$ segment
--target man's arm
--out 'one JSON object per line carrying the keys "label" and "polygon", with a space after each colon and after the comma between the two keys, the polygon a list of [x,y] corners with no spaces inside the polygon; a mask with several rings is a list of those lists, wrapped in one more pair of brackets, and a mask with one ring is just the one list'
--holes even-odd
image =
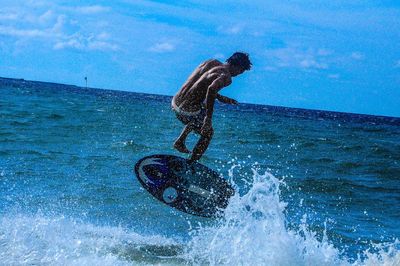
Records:
{"label": "man's arm", "polygon": [[[215,101],[216,97],[217,99],[218,91],[220,90],[228,84],[227,80],[225,75],[212,74],[216,76],[217,76],[213,82],[208,87],[205,101],[206,103],[206,120],[210,120],[211,121],[213,113],[213,109]],[[213,78],[212,75],[211,78]]]}
{"label": "man's arm", "polygon": [[206,98],[205,103],[206,101],[206,114],[203,125],[201,129],[201,134],[203,135],[207,135],[211,134],[213,130],[212,127],[212,118],[215,100],[218,94],[218,91],[224,87],[225,87],[227,83],[225,75],[221,75],[212,82],[209,86],[207,90]]}
{"label": "man's arm", "polygon": [[230,104],[237,104],[239,103],[235,100],[231,98],[218,94],[217,93],[216,98],[217,100],[223,103]]}

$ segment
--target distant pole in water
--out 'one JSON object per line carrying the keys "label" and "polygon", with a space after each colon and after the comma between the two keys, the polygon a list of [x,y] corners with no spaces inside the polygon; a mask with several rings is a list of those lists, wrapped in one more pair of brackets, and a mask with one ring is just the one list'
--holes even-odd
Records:
{"label": "distant pole in water", "polygon": [[85,76],[85,79],[84,77],[86,84],[86,90],[87,88],[87,76]]}

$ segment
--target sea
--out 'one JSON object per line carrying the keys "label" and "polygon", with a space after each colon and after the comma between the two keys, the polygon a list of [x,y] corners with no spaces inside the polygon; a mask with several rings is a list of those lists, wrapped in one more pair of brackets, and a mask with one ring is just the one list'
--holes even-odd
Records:
{"label": "sea", "polygon": [[[176,118],[170,107],[171,96],[167,96],[88,88],[52,83],[0,78],[0,265],[318,265],[400,265],[400,118],[373,116],[248,104],[230,105],[216,104],[213,120],[214,138],[200,162],[220,173],[236,190],[222,216],[217,218],[205,218],[183,213],[158,201],[142,188],[134,173],[134,165],[142,157],[154,154],[169,154],[181,156],[171,145],[184,127]],[[187,140],[188,147],[192,149],[199,137],[192,133]]]}

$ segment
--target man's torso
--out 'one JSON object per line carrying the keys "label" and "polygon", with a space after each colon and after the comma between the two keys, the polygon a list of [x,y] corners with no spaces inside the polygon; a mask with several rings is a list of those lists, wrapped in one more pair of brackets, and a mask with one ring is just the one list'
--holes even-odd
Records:
{"label": "man's torso", "polygon": [[185,83],[175,96],[173,100],[176,106],[177,106],[182,110],[189,112],[194,112],[200,110],[205,100],[208,88],[214,80],[224,75],[227,81],[227,85],[231,79],[229,71],[225,68],[223,64],[217,60],[208,60],[198,66]]}

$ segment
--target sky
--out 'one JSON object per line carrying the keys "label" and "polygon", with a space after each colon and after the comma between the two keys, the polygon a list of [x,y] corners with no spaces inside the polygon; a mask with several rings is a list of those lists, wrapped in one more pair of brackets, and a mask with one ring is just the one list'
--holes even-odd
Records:
{"label": "sky", "polygon": [[169,95],[173,95],[191,73],[202,61],[213,58],[223,61],[236,51],[249,52],[253,66],[252,70],[234,78],[232,85],[222,90],[221,94],[235,98],[240,102],[400,117],[400,1],[378,0],[327,1],[305,0],[300,1],[264,0],[217,0],[165,1],[131,0],[100,1],[0,0],[0,76],[53,82],[85,86],[85,75],[90,87]]}

